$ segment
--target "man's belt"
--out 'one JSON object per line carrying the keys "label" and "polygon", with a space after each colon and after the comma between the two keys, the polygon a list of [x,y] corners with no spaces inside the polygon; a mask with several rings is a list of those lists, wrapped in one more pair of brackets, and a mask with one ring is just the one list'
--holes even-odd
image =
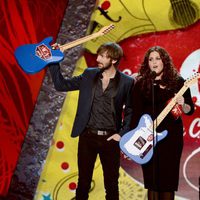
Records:
{"label": "man's belt", "polygon": [[86,129],[88,133],[90,133],[101,136],[107,136],[115,133],[115,131],[100,130],[93,129],[88,128]]}

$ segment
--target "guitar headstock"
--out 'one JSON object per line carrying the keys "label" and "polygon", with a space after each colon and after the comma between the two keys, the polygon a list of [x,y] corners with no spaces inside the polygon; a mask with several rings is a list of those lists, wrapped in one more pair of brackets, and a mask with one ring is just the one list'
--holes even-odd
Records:
{"label": "guitar headstock", "polygon": [[112,24],[108,25],[110,26],[106,26],[100,29],[102,30],[98,31],[98,34],[103,35],[108,33],[113,29],[114,29],[115,26]]}
{"label": "guitar headstock", "polygon": [[190,78],[186,79],[184,85],[188,86],[188,87],[196,82],[197,82],[197,81],[200,77],[200,73],[196,72],[197,73],[193,74]]}

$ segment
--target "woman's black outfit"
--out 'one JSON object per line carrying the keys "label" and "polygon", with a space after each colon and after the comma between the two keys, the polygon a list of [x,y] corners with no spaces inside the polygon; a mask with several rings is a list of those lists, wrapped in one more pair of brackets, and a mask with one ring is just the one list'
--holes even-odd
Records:
{"label": "woman's black outfit", "polygon": [[[168,135],[164,139],[157,143],[156,147],[154,148],[154,152],[153,156],[149,162],[142,165],[143,174],[144,178],[144,183],[145,187],[150,191],[166,192],[170,192],[177,191],[178,187],[179,177],[179,172],[180,160],[182,152],[183,146],[183,123],[181,117],[176,120],[170,112],[164,119],[158,127],[156,132],[161,132],[164,130],[168,130]],[[134,86],[132,96],[133,94],[133,111],[132,128],[137,127],[140,117],[144,114],[149,114],[154,120],[160,114],[167,104],[168,100],[175,96],[173,95],[178,92],[183,85],[185,81],[181,77],[177,79],[177,82],[174,86],[174,88],[168,89],[160,87],[160,83],[155,80],[154,83],[150,83],[154,89],[148,96],[145,89],[143,92],[141,83],[142,79],[139,79]],[[189,113],[186,113],[189,115],[193,113],[194,109],[193,103],[191,97],[189,88],[183,95],[185,99],[185,103],[190,105],[191,109]],[[153,99],[152,94],[155,94]]]}

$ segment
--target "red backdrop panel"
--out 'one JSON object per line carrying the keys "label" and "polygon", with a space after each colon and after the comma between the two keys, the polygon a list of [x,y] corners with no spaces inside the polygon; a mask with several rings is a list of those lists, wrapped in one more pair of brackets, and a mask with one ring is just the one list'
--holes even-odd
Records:
{"label": "red backdrop panel", "polygon": [[42,0],[1,0],[0,3],[0,53],[1,51],[0,60],[0,139],[0,196],[6,195],[8,190],[11,178],[15,169],[16,165],[21,149],[22,144],[27,131],[29,122],[33,111],[40,88],[45,72],[45,70],[35,75],[29,75],[24,73],[17,64],[14,55],[15,48],[23,44],[38,43],[46,37],[49,36],[53,36],[55,40],[68,2],[68,0],[62,0],[58,1],[50,0],[40,1]]}

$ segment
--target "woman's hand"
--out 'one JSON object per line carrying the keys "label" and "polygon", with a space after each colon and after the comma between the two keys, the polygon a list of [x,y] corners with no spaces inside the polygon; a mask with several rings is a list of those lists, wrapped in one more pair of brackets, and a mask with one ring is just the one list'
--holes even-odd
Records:
{"label": "woman's hand", "polygon": [[182,107],[183,112],[186,113],[190,112],[191,108],[190,105],[186,104],[183,96],[181,96],[176,99],[177,104],[181,105]]}
{"label": "woman's hand", "polygon": [[182,105],[183,106],[185,101],[183,96],[181,96],[176,99],[177,104]]}

